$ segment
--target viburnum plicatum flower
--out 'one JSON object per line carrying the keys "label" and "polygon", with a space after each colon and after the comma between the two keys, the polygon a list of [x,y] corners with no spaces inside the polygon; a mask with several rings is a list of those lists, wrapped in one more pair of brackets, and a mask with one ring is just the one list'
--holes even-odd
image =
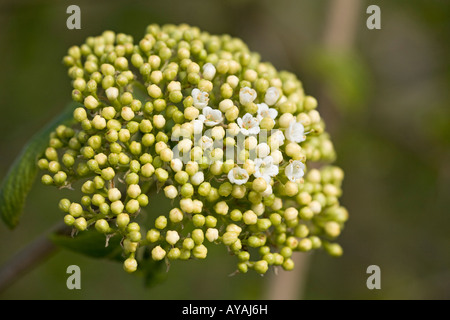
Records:
{"label": "viburnum plicatum flower", "polygon": [[303,124],[294,120],[293,119],[290,123],[288,129],[287,127],[284,134],[287,139],[293,142],[299,143],[305,140],[306,139],[305,132]]}
{"label": "viburnum plicatum flower", "polygon": [[300,179],[304,176],[305,165],[300,161],[298,160],[294,160],[286,166],[285,171],[286,176],[287,176],[290,181],[295,182]]}
{"label": "viburnum plicatum flower", "polygon": [[265,103],[260,103],[262,104],[257,104],[258,109],[257,113],[257,117],[258,121],[260,121],[264,118],[270,118],[274,120],[274,121],[278,114],[278,112],[277,110],[273,108],[269,108],[269,106]]}
{"label": "viburnum plicatum flower", "polygon": [[191,93],[193,100],[193,104],[196,108],[201,109],[202,109],[208,105],[209,99],[209,94],[206,92],[202,91],[197,88],[193,88]]}
{"label": "viburnum plicatum flower", "polygon": [[214,142],[213,139],[207,136],[202,136],[199,140],[199,144],[203,150],[204,150],[212,148]]}
{"label": "viburnum plicatum flower", "polygon": [[253,89],[249,87],[245,87],[241,89],[239,93],[239,100],[242,105],[244,105],[248,104],[252,102],[256,99],[257,95],[257,92]]}
{"label": "viburnum plicatum flower", "polygon": [[[252,53],[242,40],[228,36],[216,36],[185,24],[159,26],[152,23],[141,40],[125,34],[106,31],[97,37],[89,37],[83,45],[71,47],[63,60],[73,87],[72,99],[78,104],[73,113],[74,124],[58,126],[50,135],[48,145],[37,165],[43,172],[42,183],[60,188],[74,188],[80,184],[81,198],[59,200],[59,207],[64,213],[64,223],[73,229],[73,235],[93,229],[103,234],[107,245],[119,244],[122,251],[123,268],[130,273],[138,270],[145,258],[169,265],[172,260],[205,259],[211,246],[223,244],[236,259],[238,273],[245,273],[251,270],[264,275],[270,268],[294,269],[293,252],[322,249],[334,256],[342,255],[342,248],[334,241],[341,232],[348,217],[346,209],[339,204],[343,171],[330,163],[336,158],[333,146],[317,108],[318,100],[306,94],[301,82],[293,73],[277,70],[271,63],[262,61],[259,54]],[[162,206],[162,197],[149,197],[158,191],[168,202]]]}
{"label": "viburnum plicatum flower", "polygon": [[255,135],[259,133],[260,131],[259,122],[257,118],[253,117],[250,113],[246,113],[242,118],[240,116],[237,120],[237,123],[241,129],[241,133],[246,136],[251,135]]}
{"label": "viburnum plicatum flower", "polygon": [[221,111],[216,109],[212,109],[211,107],[207,107],[203,108],[203,113],[197,118],[205,124],[203,125],[209,126],[209,127],[217,125],[223,121],[223,115]]}
{"label": "viburnum plicatum flower", "polygon": [[270,106],[274,105],[278,101],[280,97],[280,90],[274,87],[271,87],[267,89],[265,96],[265,100],[264,100],[267,105]]}
{"label": "viburnum plicatum flower", "polygon": [[249,176],[248,172],[244,169],[240,167],[235,167],[229,171],[228,176],[229,181],[234,184],[241,185],[247,182],[249,178]]}
{"label": "viburnum plicatum flower", "polygon": [[260,158],[255,159],[254,164],[255,162],[255,171],[253,175],[258,178],[258,177],[262,177],[263,178],[268,182],[270,182],[271,178],[275,176],[279,173],[279,169],[277,165],[274,164],[274,160],[271,155],[266,157],[262,159]]}

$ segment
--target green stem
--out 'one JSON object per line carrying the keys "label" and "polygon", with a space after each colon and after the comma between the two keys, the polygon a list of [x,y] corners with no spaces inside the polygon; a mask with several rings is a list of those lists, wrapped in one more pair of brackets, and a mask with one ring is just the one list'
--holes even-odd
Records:
{"label": "green stem", "polygon": [[13,257],[0,268],[0,293],[5,291],[9,287],[18,280],[57,251],[58,247],[48,238],[51,233],[70,233],[70,228],[61,223],[52,228],[49,232],[42,235],[28,245]]}

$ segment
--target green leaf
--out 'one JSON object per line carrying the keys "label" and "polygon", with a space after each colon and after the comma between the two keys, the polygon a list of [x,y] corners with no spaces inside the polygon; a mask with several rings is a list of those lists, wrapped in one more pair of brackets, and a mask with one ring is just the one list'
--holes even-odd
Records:
{"label": "green leaf", "polygon": [[58,246],[71,251],[95,258],[102,258],[120,261],[123,261],[122,255],[122,248],[120,244],[122,237],[117,235],[109,238],[107,247],[107,237],[95,230],[88,230],[79,233],[73,237],[69,235],[53,234],[50,236],[50,240]]}
{"label": "green leaf", "polygon": [[72,101],[64,110],[61,114],[35,135],[33,137],[22,150],[18,157],[14,161],[0,187],[0,210],[2,219],[9,228],[15,228],[19,222],[26,198],[36,178],[38,172],[37,159],[41,156],[48,144],[49,136],[52,131],[60,124],[69,124],[73,118],[72,114],[75,107],[80,105]]}

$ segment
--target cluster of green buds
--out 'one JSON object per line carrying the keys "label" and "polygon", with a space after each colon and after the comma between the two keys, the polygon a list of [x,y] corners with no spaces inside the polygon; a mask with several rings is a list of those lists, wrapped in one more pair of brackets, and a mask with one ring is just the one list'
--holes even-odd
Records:
{"label": "cluster of green buds", "polygon": [[[138,269],[138,250],[148,250],[148,256],[157,261],[205,259],[210,245],[223,244],[237,259],[237,272],[246,273],[250,268],[263,275],[271,266],[280,266],[288,271],[294,268],[292,254],[297,251],[305,252],[320,248],[335,256],[342,255],[342,248],[335,241],[348,217],[346,209],[339,204],[343,170],[330,164],[335,158],[334,149],[317,108],[317,99],[305,94],[300,81],[290,72],[276,70],[272,64],[262,61],[257,53],[251,52],[242,40],[226,35],[216,36],[187,25],[147,26],[145,37],[135,43],[131,36],[107,31],[96,37],[89,37],[83,45],[70,47],[64,61],[73,84],[72,99],[80,104],[73,112],[74,126],[59,126],[52,134],[44,156],[37,162],[40,168],[47,171],[42,177],[43,184],[69,188],[79,180],[83,195],[79,201],[61,200],[58,207],[65,213],[64,222],[79,232],[93,228],[109,237],[122,236],[124,268],[128,273]],[[159,190],[173,202],[173,208],[151,218],[152,225],[139,225],[135,218],[144,214],[149,203],[149,193]],[[325,162],[326,166],[320,167],[314,163]]]}

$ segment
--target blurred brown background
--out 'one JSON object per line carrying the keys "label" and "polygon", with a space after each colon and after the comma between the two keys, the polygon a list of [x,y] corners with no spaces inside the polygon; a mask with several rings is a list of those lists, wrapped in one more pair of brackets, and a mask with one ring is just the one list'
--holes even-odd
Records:
{"label": "blurred brown background", "polygon": [[[319,109],[327,123],[338,153],[337,163],[345,170],[343,203],[350,211],[350,218],[340,239],[345,251],[343,258],[334,259],[319,251],[311,255],[304,284],[291,298],[320,299],[450,299],[450,151],[450,3],[445,0],[398,0],[394,1],[336,0],[259,0],[101,1],[1,0],[0,5],[0,179],[4,176],[23,145],[71,99],[70,81],[61,60],[69,46],[82,43],[87,36],[99,34],[106,29],[127,33],[139,39],[149,23],[187,23],[216,34],[226,33],[242,38],[252,50],[260,52],[264,61],[270,61],[278,68],[294,72],[303,82],[306,92],[319,98]],[[125,274],[118,263],[95,260],[62,250],[1,294],[0,299],[256,299],[267,297],[272,289],[267,279],[252,273],[228,277],[235,269],[235,259],[227,255],[225,247],[217,247],[209,253],[207,261],[174,262],[164,283],[145,289],[141,278]],[[56,201],[69,191],[60,192],[36,183],[28,200],[21,224],[12,232],[0,223],[0,266],[17,251],[62,219]],[[66,288],[66,267],[72,264],[80,265],[82,272],[82,290],[71,291]],[[381,290],[368,290],[366,268],[373,263],[381,267]],[[72,3],[81,7],[81,30],[68,30],[66,9]],[[381,8],[381,30],[368,30],[366,8],[375,3]]]}

